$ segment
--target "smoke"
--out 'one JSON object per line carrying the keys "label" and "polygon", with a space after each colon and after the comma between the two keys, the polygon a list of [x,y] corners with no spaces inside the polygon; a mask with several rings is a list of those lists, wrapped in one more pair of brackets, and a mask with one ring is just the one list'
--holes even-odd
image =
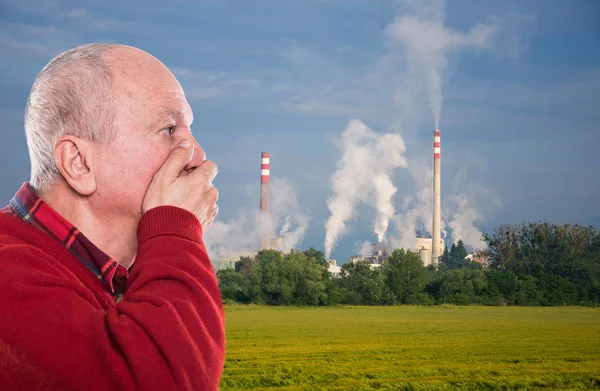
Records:
{"label": "smoke", "polygon": [[[271,220],[274,228],[273,233],[277,233],[278,236],[282,237],[282,251],[288,251],[297,247],[302,241],[306,233],[309,223],[309,217],[300,210],[297,194],[290,180],[271,177],[270,191],[272,196],[271,203]],[[275,229],[280,226],[279,230]]]}
{"label": "smoke", "polygon": [[[414,159],[410,165],[409,171],[413,186],[412,195],[405,196],[399,211],[391,220],[394,228],[393,233],[388,239],[390,244],[394,248],[401,248],[410,249],[414,247],[416,235],[415,228],[422,228],[423,234],[432,232],[432,171],[426,163],[425,159]],[[445,229],[444,220],[440,228]]]}
{"label": "smoke", "polygon": [[[485,247],[485,243],[482,239],[483,234],[478,227],[490,218],[501,204],[501,202],[496,192],[480,183],[475,182],[471,179],[471,175],[464,165],[454,177],[452,182],[453,194],[445,199],[444,208],[447,212],[448,220],[448,226],[451,232],[451,239],[454,244],[462,240],[467,248],[475,251]],[[483,163],[471,162],[475,166],[483,166]],[[466,160],[470,161],[471,157],[467,156]]]}
{"label": "smoke", "polygon": [[416,1],[401,1],[407,7],[408,12],[401,16],[397,16],[392,24],[388,25],[385,32],[390,44],[394,46],[399,45],[405,49],[406,72],[411,76],[411,83],[423,83],[418,86],[414,86],[412,90],[425,90],[428,98],[434,121],[435,127],[439,129],[439,124],[443,101],[442,90],[443,72],[447,69],[449,56],[465,49],[473,49],[477,51],[490,48],[494,39],[502,29],[498,19],[488,24],[477,24],[465,33],[448,28],[444,26],[445,12],[445,2],[441,0],[428,0]]}
{"label": "smoke", "polygon": [[[405,12],[395,18],[393,22],[387,26],[385,33],[391,48],[401,47],[403,63],[404,81],[396,96],[397,103],[406,106],[412,105],[422,97],[426,97],[433,117],[435,128],[439,128],[443,101],[442,87],[445,73],[449,65],[449,59],[463,50],[473,49],[477,52],[492,48],[507,32],[500,19],[490,19],[489,23],[478,23],[466,32],[457,31],[444,25],[445,13],[445,0],[406,0],[398,3],[405,6]],[[417,161],[411,164],[410,174],[416,188],[412,195],[406,196],[398,214],[393,217],[394,234],[389,240],[394,247],[413,248],[415,241],[415,228],[422,226],[424,231],[432,234],[432,174],[430,162]],[[460,239],[473,248],[481,247],[481,232],[476,228],[476,224],[482,221],[482,215],[473,205],[472,197],[459,194],[448,197],[447,205],[443,210],[441,229],[444,239],[447,235],[446,229],[451,229],[453,242]]]}
{"label": "smoke", "polygon": [[[478,171],[485,172],[485,162],[473,159],[469,154],[464,157],[465,164],[457,172],[451,181],[452,185],[449,191],[450,195],[443,197],[441,228],[443,240],[449,237],[448,246],[461,240],[469,250],[479,250],[486,246],[482,239],[482,233],[479,227],[491,218],[501,203],[500,199],[495,191],[479,182],[473,180],[473,172],[469,172],[467,166],[480,167]],[[432,172],[423,159],[415,159],[411,161],[409,172],[411,176],[412,184],[408,184],[411,189],[415,189],[410,196],[406,196],[396,215],[391,220],[392,234],[387,237],[392,248],[399,248],[412,249],[415,244],[415,229],[423,227],[423,234],[432,234]]]}
{"label": "smoke", "polygon": [[469,200],[465,194],[451,196],[450,200],[453,210],[448,225],[452,233],[452,242],[456,243],[461,239],[466,246],[474,250],[478,250],[483,248],[485,244],[482,239],[482,232],[475,226],[482,221],[482,214],[469,205]]}
{"label": "smoke", "polygon": [[356,245],[356,253],[364,257],[369,256],[373,254],[373,244],[368,241],[363,241],[361,242],[357,242]]}
{"label": "smoke", "polygon": [[[239,253],[256,251],[259,246],[259,240],[263,231],[271,238],[281,237],[281,250],[286,252],[297,247],[302,242],[309,224],[309,218],[300,208],[295,190],[291,182],[287,179],[275,178],[271,175],[270,192],[271,200],[270,204],[271,212],[269,216],[261,214],[258,207],[240,208],[231,219],[226,222],[221,220],[215,221],[211,229],[205,235],[205,243],[211,259],[219,259],[233,256]],[[249,191],[254,197],[258,198],[258,188],[253,186]]]}
{"label": "smoke", "polygon": [[406,150],[404,142],[400,135],[391,133],[383,134],[375,132],[368,128],[361,120],[351,120],[343,132],[339,141],[339,146],[342,156],[337,165],[337,170],[331,177],[333,196],[328,199],[327,205],[331,214],[325,225],[325,251],[328,258],[340,235],[346,233],[346,223],[354,217],[356,207],[362,203],[371,205],[377,210],[373,229],[380,242],[384,239],[390,219],[394,213],[392,198],[397,191],[390,178],[391,173],[395,168],[407,166],[406,159],[402,155]]}

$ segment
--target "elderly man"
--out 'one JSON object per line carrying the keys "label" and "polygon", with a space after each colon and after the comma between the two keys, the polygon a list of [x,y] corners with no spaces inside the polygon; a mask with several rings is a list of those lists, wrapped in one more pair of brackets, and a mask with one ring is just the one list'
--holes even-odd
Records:
{"label": "elderly man", "polygon": [[194,117],[179,83],[165,65],[144,51],[123,45],[89,44],[59,54],[38,75],[28,100],[25,115],[25,127],[31,162],[31,180],[23,185],[0,215],[0,389],[133,390],[218,390],[225,352],[224,315],[218,284],[202,239],[216,216],[218,192],[211,184],[218,170],[194,139],[190,128]]}

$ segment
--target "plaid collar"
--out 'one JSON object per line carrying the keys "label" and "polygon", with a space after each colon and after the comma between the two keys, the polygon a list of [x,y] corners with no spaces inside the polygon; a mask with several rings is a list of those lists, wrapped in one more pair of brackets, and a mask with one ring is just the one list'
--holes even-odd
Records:
{"label": "plaid collar", "polygon": [[127,269],[97,247],[88,239],[73,225],[41,199],[37,195],[29,183],[25,182],[11,200],[9,205],[4,208],[0,212],[18,216],[24,221],[45,232],[56,239],[82,262],[104,283],[117,302],[121,300],[125,290],[128,273]]}

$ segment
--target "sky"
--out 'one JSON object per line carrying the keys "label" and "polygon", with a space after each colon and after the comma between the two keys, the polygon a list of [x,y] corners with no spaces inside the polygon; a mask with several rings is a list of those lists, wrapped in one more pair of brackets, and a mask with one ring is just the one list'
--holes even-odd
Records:
{"label": "sky", "polygon": [[593,0],[472,1],[320,0],[207,0],[139,1],[1,0],[0,5],[0,177],[0,203],[6,204],[21,184],[29,180],[30,166],[23,126],[24,107],[35,76],[52,57],[65,50],[89,42],[113,42],[139,47],[163,61],[180,80],[195,116],[193,132],[210,159],[219,165],[219,174],[214,183],[220,191],[218,222],[205,239],[214,257],[236,250],[248,250],[257,234],[256,213],[259,202],[260,152],[270,152],[274,233],[281,233],[289,247],[325,249],[325,236],[332,238],[331,257],[341,263],[378,238],[375,230],[388,227],[384,238],[392,245],[409,245],[415,227],[430,225],[431,137],[437,121],[442,134],[442,197],[446,245],[460,237],[477,248],[474,238],[501,225],[539,220],[600,226],[600,164],[596,158],[600,117],[600,2]]}

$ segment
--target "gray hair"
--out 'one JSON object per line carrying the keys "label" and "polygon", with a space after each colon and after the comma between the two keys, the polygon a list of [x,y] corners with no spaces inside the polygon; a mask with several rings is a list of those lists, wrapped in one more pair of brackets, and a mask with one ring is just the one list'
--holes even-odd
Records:
{"label": "gray hair", "polygon": [[105,59],[106,51],[118,45],[106,44],[88,44],[68,50],[58,55],[49,62],[37,76],[28,99],[25,111],[25,129],[31,164],[31,185],[38,191],[45,191],[60,175],[54,156],[54,148],[58,138],[62,135],[72,135],[92,142],[105,143],[113,141],[116,133],[113,128],[113,122],[115,115],[111,98],[113,74]]}

